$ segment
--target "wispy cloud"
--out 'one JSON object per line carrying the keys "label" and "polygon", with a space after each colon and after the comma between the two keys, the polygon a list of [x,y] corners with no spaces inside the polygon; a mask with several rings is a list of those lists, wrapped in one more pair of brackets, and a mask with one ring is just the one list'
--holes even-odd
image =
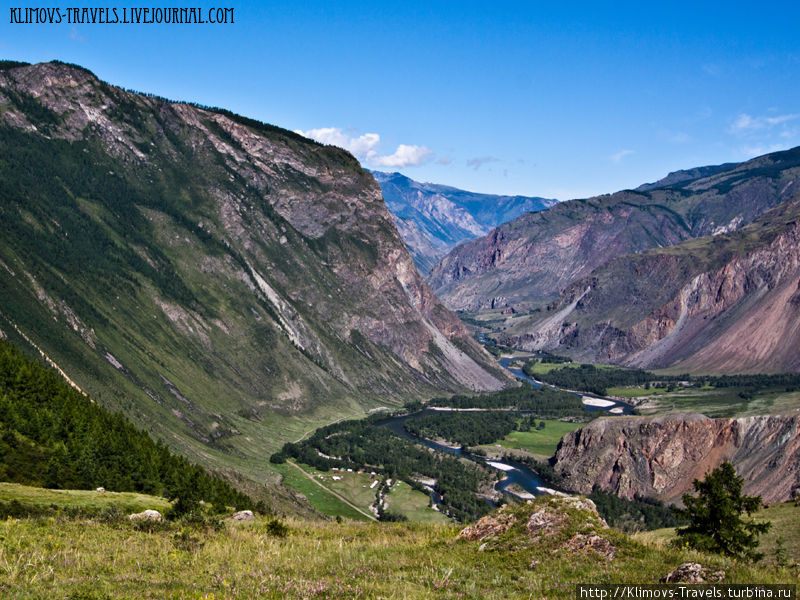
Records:
{"label": "wispy cloud", "polygon": [[767,131],[799,118],[800,114],[789,114],[774,116],[752,116],[746,113],[742,113],[738,115],[729,128],[729,132],[735,135],[746,135],[757,132]]}
{"label": "wispy cloud", "polygon": [[623,158],[627,156],[635,153],[635,151],[628,149],[624,149],[612,155],[609,157],[613,163],[618,164],[622,161]]}
{"label": "wispy cloud", "polygon": [[448,156],[444,156],[439,158],[436,162],[437,164],[446,165],[450,165],[453,161],[454,160],[450,157]]}
{"label": "wispy cloud", "polygon": [[746,159],[748,159],[763,155],[788,149],[791,145],[775,143],[777,144],[763,144],[745,145],[739,148],[739,153]]}
{"label": "wispy cloud", "polygon": [[86,38],[80,35],[78,32],[76,27],[72,27],[69,34],[70,39],[74,41],[81,42],[81,43],[86,42]]}
{"label": "wispy cloud", "polygon": [[424,146],[400,144],[392,154],[382,156],[378,151],[381,141],[380,135],[376,133],[367,133],[359,135],[350,135],[340,128],[330,127],[307,130],[308,131],[296,130],[295,132],[306,137],[313,139],[321,143],[333,145],[346,149],[363,162],[367,162],[374,166],[400,168],[421,164],[434,155],[432,150]]}
{"label": "wispy cloud", "polygon": [[684,132],[668,132],[667,137],[668,141],[679,144],[686,143],[691,141],[691,136]]}
{"label": "wispy cloud", "polygon": [[466,165],[476,171],[484,165],[488,163],[494,162],[498,162],[501,160],[493,156],[485,156],[481,157],[477,157],[466,160]]}

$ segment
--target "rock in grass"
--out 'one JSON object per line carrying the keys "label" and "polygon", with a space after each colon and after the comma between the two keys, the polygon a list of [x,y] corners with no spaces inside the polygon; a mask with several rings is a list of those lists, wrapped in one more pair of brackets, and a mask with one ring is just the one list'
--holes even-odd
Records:
{"label": "rock in grass", "polygon": [[483,540],[489,537],[495,536],[504,532],[513,525],[516,521],[514,516],[499,512],[482,517],[478,522],[473,525],[467,527],[458,534],[457,539],[476,540]]}
{"label": "rock in grass", "polygon": [[231,517],[232,520],[239,521],[251,521],[255,519],[253,512],[249,510],[243,510],[233,514]]}
{"label": "rock in grass", "polygon": [[128,516],[130,520],[143,520],[162,521],[162,517],[161,513],[156,510],[148,509],[140,513],[134,513]]}
{"label": "rock in grass", "polygon": [[660,580],[663,583],[693,583],[720,582],[724,580],[725,572],[720,570],[720,571],[711,572],[698,563],[690,562],[682,564],[675,569]]}

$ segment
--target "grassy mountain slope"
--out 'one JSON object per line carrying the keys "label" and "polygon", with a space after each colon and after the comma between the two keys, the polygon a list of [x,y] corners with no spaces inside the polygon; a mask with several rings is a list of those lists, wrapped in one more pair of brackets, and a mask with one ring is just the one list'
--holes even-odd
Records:
{"label": "grassy mountain slope", "polygon": [[741,164],[702,168],[676,173],[659,182],[609,195],[560,203],[545,211],[527,214],[496,229],[486,236],[459,246],[439,262],[426,278],[448,307],[475,311],[492,307],[509,305],[522,312],[555,297],[562,290],[618,256],[640,253],[650,249],[675,245],[689,239],[733,231],[746,225],[765,212],[791,197],[800,184],[800,148],[763,156]]}
{"label": "grassy mountain slope", "polygon": [[[748,565],[731,559],[665,547],[660,543],[644,544],[618,532],[602,528],[588,511],[564,508],[546,498],[493,516],[494,522],[515,520],[506,531],[477,540],[455,539],[460,528],[429,524],[379,524],[288,521],[288,536],[276,536],[266,520],[226,525],[221,531],[163,528],[141,531],[127,524],[60,520],[55,526],[46,520],[8,520],[0,523],[0,592],[21,599],[86,598],[422,598],[574,598],[577,583],[654,583],[683,562],[699,562],[710,572],[724,572],[724,583],[798,583],[797,569],[769,564]],[[609,542],[616,552],[612,560],[580,542],[589,537],[588,531]],[[526,528],[525,523],[539,510],[547,517],[545,529]],[[793,547],[787,546],[790,562],[798,559]]]}
{"label": "grassy mountain slope", "polygon": [[509,381],[423,283],[397,234],[374,179],[348,153],[233,114],[124,91],[101,82],[82,68],[56,63],[27,66],[0,64],[0,217],[4,224],[0,244],[0,332],[56,364],[76,385],[107,406],[125,412],[136,425],[207,466],[227,466],[258,480],[267,475],[266,458],[281,444],[320,424],[376,406],[445,391],[500,388]]}

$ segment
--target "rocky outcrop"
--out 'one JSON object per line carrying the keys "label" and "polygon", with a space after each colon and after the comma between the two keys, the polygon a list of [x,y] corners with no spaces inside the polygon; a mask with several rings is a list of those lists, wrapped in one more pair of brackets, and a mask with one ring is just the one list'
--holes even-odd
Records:
{"label": "rocky outcrop", "polygon": [[689,372],[780,372],[800,370],[800,202],[793,199],[772,210],[739,232],[693,241],[675,247],[617,259],[565,290],[544,316],[505,336],[504,341],[527,349],[542,349],[569,353],[588,361],[613,362],[646,367],[673,366]]}
{"label": "rocky outcrop", "polygon": [[659,417],[625,417],[599,419],[563,437],[555,455],[555,469],[564,479],[565,487],[581,493],[589,493],[595,485],[628,499],[636,495],[658,498],[668,502],[678,502],[683,494],[693,489],[692,482],[726,461],[731,462],[744,480],[744,494],[761,496],[765,502],[777,502],[789,500],[795,490],[800,489],[800,417],[759,416],[734,419],[711,419],[698,414],[675,414]]}
{"label": "rocky outcrop", "polygon": [[381,186],[384,198],[403,240],[408,247],[415,263],[422,273],[427,273],[435,263],[459,243],[486,235],[491,229],[524,213],[542,210],[555,204],[555,200],[536,197],[508,196],[475,193],[447,186],[415,181],[399,173],[371,172]]}
{"label": "rocky outcrop", "polygon": [[[608,525],[599,515],[593,502],[588,499],[559,493],[554,495],[547,495],[514,507],[507,505],[482,518],[476,523],[465,528],[457,535],[457,539],[483,542],[478,551],[504,549],[516,551],[526,547],[538,546],[553,554],[590,555],[598,556],[606,560],[613,560],[617,554],[617,548],[610,538]],[[529,568],[534,569],[540,561],[532,561]]]}
{"label": "rocky outcrop", "polygon": [[303,428],[374,407],[444,392],[500,389],[511,381],[423,282],[396,230],[375,180],[347,152],[232,113],[130,92],[106,84],[84,69],[59,63],[28,65],[0,62],[0,186],[2,190],[0,256],[0,322],[16,343],[34,343],[83,389],[205,465],[217,468],[235,455],[237,464],[256,464]]}
{"label": "rocky outcrop", "polygon": [[545,211],[526,214],[511,222],[501,225],[487,235],[457,247],[432,269],[426,279],[447,306],[454,309],[481,310],[489,308],[492,297],[503,296],[515,310],[535,308],[552,299],[560,292],[617,257],[640,253],[652,248],[671,246],[692,238],[725,233],[741,228],[793,195],[800,184],[800,149],[763,156],[738,165],[688,171],[642,188],[594,198],[560,203]]}

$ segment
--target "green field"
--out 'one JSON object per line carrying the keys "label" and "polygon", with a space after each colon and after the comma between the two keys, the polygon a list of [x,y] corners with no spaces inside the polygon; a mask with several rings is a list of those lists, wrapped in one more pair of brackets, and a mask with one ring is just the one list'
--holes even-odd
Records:
{"label": "green field", "polygon": [[[565,366],[564,364],[548,363],[543,363],[539,360],[535,360],[528,362],[529,367],[529,371],[534,375],[539,374],[546,373],[554,369],[560,368]],[[525,363],[525,360],[521,358],[521,362]]]}
{"label": "green field", "polygon": [[648,415],[681,412],[698,412],[710,417],[739,417],[756,415],[793,413],[800,409],[800,392],[789,392],[774,389],[760,390],[753,393],[746,392],[744,398],[738,394],[742,391],[738,388],[704,388],[700,389],[688,388],[677,390],[671,393],[650,397],[638,406],[639,414]]}
{"label": "green field", "polygon": [[170,502],[161,497],[135,493],[120,493],[108,491],[101,493],[91,490],[59,490],[31,487],[13,483],[0,482],[0,501],[5,502],[17,501],[23,504],[31,504],[53,506],[57,509],[69,508],[76,509],[85,509],[89,511],[97,511],[115,506],[126,512],[140,512],[146,509],[153,509],[162,512],[170,506]]}
{"label": "green field", "polygon": [[631,386],[629,387],[610,387],[606,390],[608,396],[614,396],[624,398],[635,398],[651,396],[663,395],[668,393],[666,388],[661,388],[653,386],[647,389],[643,386]]}
{"label": "green field", "polygon": [[[295,466],[287,463],[279,465],[274,465],[275,469],[283,475],[283,483],[303,494],[314,508],[323,514],[334,517],[338,517],[359,521],[370,520],[365,516],[357,511],[330,492],[308,478]],[[304,467],[310,474],[313,470]]]}
{"label": "green field", "polygon": [[546,426],[541,430],[533,429],[529,431],[514,431],[495,444],[484,446],[485,448],[495,450],[498,444],[503,448],[526,450],[531,453],[549,457],[553,455],[560,440],[564,435],[580,427],[583,424],[551,420],[545,420]]}
{"label": "green field", "polygon": [[[379,474],[374,478],[367,472],[361,473],[357,472],[337,471],[321,472],[303,464],[303,469],[314,474],[315,478],[328,488],[336,492],[366,512],[369,512],[369,506],[374,504],[377,486],[370,488],[376,478],[380,482],[382,478]],[[342,478],[337,480],[332,479],[335,477]]]}
{"label": "green field", "polygon": [[446,523],[452,522],[445,515],[429,506],[429,496],[414,489],[402,480],[393,485],[391,490],[386,499],[386,510],[406,516],[412,522]]}

